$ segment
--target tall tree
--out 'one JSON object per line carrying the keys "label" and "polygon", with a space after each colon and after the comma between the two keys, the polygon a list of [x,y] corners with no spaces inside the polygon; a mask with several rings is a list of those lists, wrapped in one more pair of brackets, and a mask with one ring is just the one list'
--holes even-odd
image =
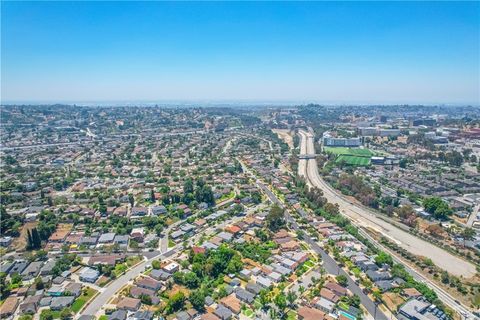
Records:
{"label": "tall tree", "polygon": [[183,188],[184,193],[185,197],[186,195],[194,192],[194,187],[192,177],[191,179],[190,177],[185,180]]}
{"label": "tall tree", "polygon": [[27,249],[33,249],[33,241],[30,229],[27,229]]}
{"label": "tall tree", "polygon": [[284,210],[277,205],[275,204],[270,210],[269,214],[266,217],[266,224],[269,229],[273,232],[277,232],[278,231],[283,227],[285,226],[284,211]]}
{"label": "tall tree", "polygon": [[150,198],[151,202],[155,202],[156,201],[155,194],[154,190],[152,188],[150,191]]}
{"label": "tall tree", "polygon": [[38,231],[37,228],[33,228],[31,232],[31,234],[33,246],[34,249],[40,249],[41,247],[41,239]]}
{"label": "tall tree", "polygon": [[135,200],[133,195],[132,194],[128,194],[129,204],[130,202],[131,207],[133,207],[135,203]]}

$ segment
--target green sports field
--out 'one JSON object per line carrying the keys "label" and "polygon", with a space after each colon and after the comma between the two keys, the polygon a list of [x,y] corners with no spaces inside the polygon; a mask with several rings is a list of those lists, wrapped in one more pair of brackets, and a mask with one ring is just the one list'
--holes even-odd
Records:
{"label": "green sports field", "polygon": [[341,155],[357,156],[364,157],[370,157],[376,155],[371,150],[367,149],[354,148],[344,147],[324,147],[325,152],[340,156]]}
{"label": "green sports field", "polygon": [[370,157],[355,156],[349,155],[339,155],[335,160],[336,164],[337,163],[343,162],[349,165],[360,166],[367,166],[371,163]]}

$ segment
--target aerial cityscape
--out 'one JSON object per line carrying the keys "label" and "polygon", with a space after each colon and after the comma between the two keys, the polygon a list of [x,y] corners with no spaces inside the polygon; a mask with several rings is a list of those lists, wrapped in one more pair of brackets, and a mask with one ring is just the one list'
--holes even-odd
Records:
{"label": "aerial cityscape", "polygon": [[43,320],[225,320],[229,319],[348,320],[443,320],[480,319],[480,2],[1,2],[0,209],[0,319]]}

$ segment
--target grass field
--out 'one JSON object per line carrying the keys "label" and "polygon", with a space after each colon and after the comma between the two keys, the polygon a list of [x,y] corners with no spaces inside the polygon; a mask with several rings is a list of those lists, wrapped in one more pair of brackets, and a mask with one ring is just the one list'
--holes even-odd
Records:
{"label": "grass field", "polygon": [[297,319],[297,314],[294,310],[290,310],[287,314],[287,320],[293,320]]}
{"label": "grass field", "polygon": [[335,162],[338,163],[343,162],[349,165],[360,166],[365,166],[369,165],[371,161],[369,157],[357,156],[345,155],[341,155],[336,158]]}
{"label": "grass field", "polygon": [[303,264],[310,268],[311,268],[315,265],[314,264],[312,261],[308,260]]}
{"label": "grass field", "polygon": [[71,307],[71,308],[74,313],[78,313],[85,304],[95,295],[97,291],[92,288],[87,287],[83,290],[81,295],[75,300]]}
{"label": "grass field", "polygon": [[242,313],[246,316],[250,318],[253,318],[254,314],[254,311],[248,308],[242,311]]}
{"label": "grass field", "polygon": [[375,153],[368,149],[353,148],[345,147],[324,147],[324,151],[328,153],[331,153],[337,155],[349,155],[353,156],[370,157],[375,155]]}

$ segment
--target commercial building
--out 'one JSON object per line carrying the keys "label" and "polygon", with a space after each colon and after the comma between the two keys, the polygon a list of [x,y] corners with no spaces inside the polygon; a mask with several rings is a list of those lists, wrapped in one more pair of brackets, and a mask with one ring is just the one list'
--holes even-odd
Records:
{"label": "commercial building", "polygon": [[358,127],[361,136],[372,136],[391,137],[395,137],[399,136],[401,132],[400,129],[390,129],[371,127]]}
{"label": "commercial building", "polygon": [[420,118],[422,119],[413,119],[411,122],[411,126],[415,127],[420,126],[427,126],[431,127],[436,125],[436,120],[434,119],[424,118]]}
{"label": "commercial building", "polygon": [[360,137],[347,138],[343,138],[333,137],[329,132],[325,132],[322,137],[324,146],[341,147],[357,147],[361,145],[361,141]]}

